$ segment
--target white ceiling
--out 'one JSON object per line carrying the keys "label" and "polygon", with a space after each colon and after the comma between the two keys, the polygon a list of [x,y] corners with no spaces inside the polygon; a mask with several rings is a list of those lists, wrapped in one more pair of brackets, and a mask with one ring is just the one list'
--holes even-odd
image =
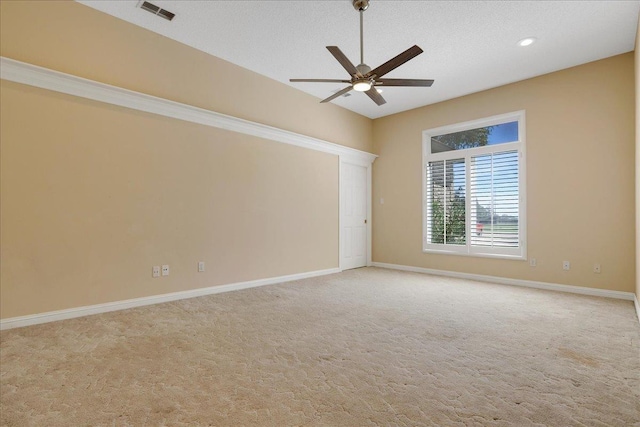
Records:
{"label": "white ceiling", "polygon": [[[640,1],[393,1],[371,0],[370,8],[364,13],[364,59],[373,69],[415,44],[424,49],[423,53],[385,76],[389,78],[415,78],[436,79],[432,88],[386,88],[382,94],[388,103],[379,107],[364,94],[351,91],[352,96],[337,98],[334,103],[371,118],[376,118],[495,87],[634,50]],[[231,1],[149,0],[155,4],[177,15],[171,23],[137,7],[138,0],[95,1],[79,0],[84,4],[284,83],[322,99],[347,85],[327,83],[289,83],[288,78],[312,78],[349,79],[348,75],[324,46],[337,45],[355,65],[359,63],[359,17],[349,0],[317,1]],[[525,48],[517,46],[517,41],[528,36],[537,36],[537,43]]]}

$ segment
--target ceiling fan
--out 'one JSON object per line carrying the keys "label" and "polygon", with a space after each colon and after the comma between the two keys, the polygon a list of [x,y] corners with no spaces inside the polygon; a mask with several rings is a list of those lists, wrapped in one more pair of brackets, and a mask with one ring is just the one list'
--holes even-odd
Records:
{"label": "ceiling fan", "polygon": [[430,87],[435,80],[419,79],[382,79],[383,76],[423,52],[421,48],[415,45],[383,64],[372,70],[364,61],[363,48],[363,13],[369,6],[369,0],[352,0],[353,6],[360,14],[360,64],[356,67],[351,62],[337,46],[326,46],[329,51],[351,76],[350,80],[330,79],[290,79],[290,82],[339,83],[350,83],[348,86],[329,97],[321,101],[321,103],[328,102],[353,90],[364,92],[379,106],[385,104],[385,100],[376,89],[376,86],[397,86]]}

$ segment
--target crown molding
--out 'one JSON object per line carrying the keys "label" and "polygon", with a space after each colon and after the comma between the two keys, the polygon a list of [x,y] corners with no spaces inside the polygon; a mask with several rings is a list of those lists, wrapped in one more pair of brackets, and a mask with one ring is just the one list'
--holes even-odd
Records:
{"label": "crown molding", "polygon": [[261,138],[336,155],[344,158],[371,164],[377,156],[363,151],[285,130],[189,105],[106,84],[0,56],[0,78],[6,80],[84,98],[154,114],[245,134]]}

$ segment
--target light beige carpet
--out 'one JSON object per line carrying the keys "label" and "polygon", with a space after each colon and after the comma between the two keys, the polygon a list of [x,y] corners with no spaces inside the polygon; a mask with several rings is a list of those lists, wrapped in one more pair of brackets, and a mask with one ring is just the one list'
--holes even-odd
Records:
{"label": "light beige carpet", "polygon": [[631,302],[511,287],[372,268],[317,278],[1,332],[1,425],[8,426],[295,426],[640,426],[640,328]]}

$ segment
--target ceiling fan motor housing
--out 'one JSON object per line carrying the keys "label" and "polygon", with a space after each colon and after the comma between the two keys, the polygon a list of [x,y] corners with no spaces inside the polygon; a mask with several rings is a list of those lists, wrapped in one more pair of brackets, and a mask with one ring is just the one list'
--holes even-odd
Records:
{"label": "ceiling fan motor housing", "polygon": [[367,65],[363,63],[356,66],[357,71],[363,76],[368,74],[371,70],[371,68]]}

